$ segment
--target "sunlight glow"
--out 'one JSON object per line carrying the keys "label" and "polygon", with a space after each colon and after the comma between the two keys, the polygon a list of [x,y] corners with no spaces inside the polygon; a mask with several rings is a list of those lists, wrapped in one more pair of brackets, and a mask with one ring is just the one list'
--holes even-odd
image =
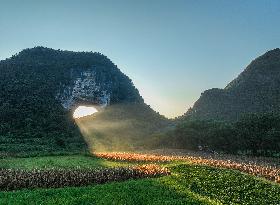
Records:
{"label": "sunlight glow", "polygon": [[94,107],[86,106],[79,106],[74,112],[73,114],[73,118],[79,118],[90,115],[94,114],[95,113],[99,111]]}

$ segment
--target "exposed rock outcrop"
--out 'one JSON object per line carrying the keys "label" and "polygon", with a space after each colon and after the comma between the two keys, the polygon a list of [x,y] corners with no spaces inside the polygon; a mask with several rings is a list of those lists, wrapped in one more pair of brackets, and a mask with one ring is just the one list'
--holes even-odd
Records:
{"label": "exposed rock outcrop", "polygon": [[72,82],[68,85],[61,85],[56,97],[61,103],[63,107],[69,110],[76,107],[81,103],[87,103],[104,107],[110,104],[110,97],[112,94],[112,82],[110,79],[106,82],[101,82],[96,79],[96,74],[94,66],[92,69],[84,70],[86,71],[80,70],[76,70],[72,69],[70,70]]}

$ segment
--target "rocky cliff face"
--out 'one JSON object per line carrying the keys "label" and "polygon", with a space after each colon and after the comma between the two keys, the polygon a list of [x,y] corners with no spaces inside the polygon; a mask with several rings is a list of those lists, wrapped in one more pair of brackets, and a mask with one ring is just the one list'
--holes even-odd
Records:
{"label": "rocky cliff face", "polygon": [[76,70],[72,69],[70,70],[72,82],[68,85],[63,85],[61,84],[57,94],[56,93],[56,98],[60,101],[62,105],[65,109],[70,110],[76,107],[81,103],[87,103],[104,107],[110,104],[110,97],[112,94],[112,82],[110,79],[106,82],[101,82],[96,79],[96,74],[94,66],[93,68],[85,70]]}
{"label": "rocky cliff face", "polygon": [[191,118],[200,119],[232,120],[236,120],[246,113],[253,113],[276,112],[280,112],[280,49],[275,49],[268,52],[251,62],[243,72],[223,89],[219,89],[217,88],[208,90],[202,93],[200,98],[195,103],[192,109],[189,110],[185,115]]}

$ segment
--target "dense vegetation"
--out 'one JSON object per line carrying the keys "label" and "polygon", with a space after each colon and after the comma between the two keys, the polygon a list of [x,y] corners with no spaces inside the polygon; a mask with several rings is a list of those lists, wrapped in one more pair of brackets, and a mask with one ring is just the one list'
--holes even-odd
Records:
{"label": "dense vegetation", "polygon": [[244,156],[240,157],[232,155],[218,154],[220,155],[214,154],[216,155],[202,153],[202,154],[196,153],[196,156],[192,155],[192,154],[173,152],[172,155],[156,155],[150,154],[124,153],[117,152],[109,153],[96,153],[95,155],[104,159],[119,161],[128,162],[135,162],[139,163],[146,162],[151,162],[166,163],[174,161],[181,162],[186,162],[199,165],[205,165],[220,168],[224,168],[236,170],[252,175],[259,176],[277,183],[280,183],[280,172],[279,165],[280,161],[276,159],[272,158],[262,158],[262,160],[257,160],[260,158]]}
{"label": "dense vegetation", "polygon": [[161,138],[161,141],[153,140],[159,144],[154,146],[163,146],[193,150],[200,150],[212,152],[214,151],[235,154],[245,154],[259,156],[259,155],[266,156],[272,156],[279,157],[280,153],[280,114],[274,113],[266,113],[262,114],[251,114],[245,115],[237,121],[231,122],[208,120],[186,120],[178,124],[174,130],[165,134],[157,135],[154,137]]}
{"label": "dense vegetation", "polygon": [[129,78],[122,73],[107,57],[99,53],[85,52],[75,52],[55,50],[41,47],[37,47],[32,49],[26,49],[14,56],[0,62],[0,149],[0,155],[30,155],[46,153],[71,153],[84,151],[88,148],[85,143],[73,121],[71,112],[63,108],[56,96],[61,89],[71,84],[73,80],[71,76],[73,72],[79,72],[88,69],[94,70],[97,85],[104,85],[110,95],[110,101],[112,104],[122,102],[134,102],[143,103],[143,100]]}
{"label": "dense vegetation", "polygon": [[25,188],[54,188],[78,186],[84,186],[94,184],[101,184],[110,182],[115,181],[122,181],[130,179],[136,179],[152,177],[157,177],[171,174],[168,170],[157,165],[142,165],[131,167],[102,168],[94,169],[83,169],[79,168],[73,169],[46,169],[42,170],[38,169],[29,170],[7,169],[0,169],[0,190],[4,191],[17,190]]}
{"label": "dense vegetation", "polygon": [[[253,61],[238,78],[233,81],[224,89],[214,89],[207,91],[185,115],[178,120],[178,124],[174,130],[175,123],[161,116],[146,105],[129,78],[122,73],[107,57],[99,53],[62,51],[39,47],[27,49],[10,58],[0,62],[0,155],[20,155],[57,154],[85,152],[89,146],[92,151],[129,151],[165,147],[180,148],[194,150],[218,151],[229,153],[243,153],[256,155],[279,156],[279,141],[280,137],[279,118],[278,114],[259,114],[269,111],[279,111],[280,94],[279,87],[279,80],[280,50],[276,49],[267,53]],[[94,70],[97,84],[109,92],[111,105],[99,111],[96,115],[78,119],[74,122],[71,111],[64,108],[56,97],[58,92],[73,82],[72,74],[89,69]],[[241,118],[242,113],[260,113]],[[95,103],[95,99],[83,99],[88,103]],[[84,135],[85,141],[81,135],[80,131]],[[83,103],[82,99],[79,103]]]}
{"label": "dense vegetation", "polygon": [[235,79],[223,89],[216,88],[205,91],[190,110],[185,114],[189,118],[204,120],[212,119],[217,120],[225,120],[229,121],[238,120],[244,113],[255,113],[278,112],[280,111],[280,89],[279,91],[280,83],[280,49],[274,49],[257,58]]}
{"label": "dense vegetation", "polygon": [[[171,175],[158,178],[149,179],[131,180],[120,182],[116,182],[99,185],[93,185],[85,187],[74,187],[55,189],[28,189],[12,192],[0,192],[0,204],[94,204],[253,204],[268,204],[275,205],[279,203],[280,187],[278,184],[274,183],[235,171],[215,168],[184,163],[170,162],[170,164],[162,164],[171,170]],[[36,165],[36,161],[44,159],[49,157],[37,158],[26,158]],[[69,161],[67,156],[62,156],[65,160]],[[9,160],[13,163],[13,158]],[[16,159],[16,165],[19,161]],[[94,160],[91,156],[89,159]],[[123,163],[117,162],[121,165]]]}

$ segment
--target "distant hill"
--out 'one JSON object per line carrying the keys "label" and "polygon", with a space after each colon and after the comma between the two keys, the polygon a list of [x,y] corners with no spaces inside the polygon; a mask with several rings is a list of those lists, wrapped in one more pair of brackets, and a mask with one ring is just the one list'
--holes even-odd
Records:
{"label": "distant hill", "polygon": [[[129,78],[119,70],[117,66],[110,61],[107,57],[99,53],[85,52],[78,52],[64,51],[41,47],[36,47],[31,49],[26,49],[6,60],[0,61],[0,155],[18,155],[42,153],[79,152],[87,150],[88,148],[73,119],[72,114],[75,108],[80,105],[94,105],[104,110],[112,105],[120,104],[124,103],[145,106],[143,99]],[[156,113],[150,108],[146,108],[147,112]],[[155,114],[160,121],[162,117],[158,114]]]}
{"label": "distant hill", "polygon": [[196,101],[194,105],[184,116],[184,117],[195,119],[206,119],[225,120],[230,121],[239,119],[242,115],[250,113],[280,112],[280,49],[278,48],[266,53],[251,62],[243,72],[223,89],[213,88],[202,93],[200,98]]}

